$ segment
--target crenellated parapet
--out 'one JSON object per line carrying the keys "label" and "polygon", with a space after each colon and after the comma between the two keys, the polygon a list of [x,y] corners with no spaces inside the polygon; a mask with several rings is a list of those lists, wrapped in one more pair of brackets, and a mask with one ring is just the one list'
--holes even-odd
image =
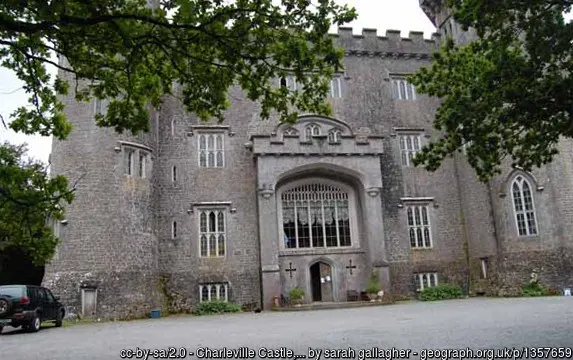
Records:
{"label": "crenellated parapet", "polygon": [[408,38],[402,38],[400,30],[387,30],[385,36],[378,36],[376,29],[370,29],[366,28],[362,30],[362,35],[354,34],[352,27],[340,27],[337,34],[332,34],[335,40],[335,44],[346,49],[346,56],[380,57],[426,59],[439,48],[440,35],[437,33],[432,34],[432,39],[424,39],[424,32],[410,31]]}

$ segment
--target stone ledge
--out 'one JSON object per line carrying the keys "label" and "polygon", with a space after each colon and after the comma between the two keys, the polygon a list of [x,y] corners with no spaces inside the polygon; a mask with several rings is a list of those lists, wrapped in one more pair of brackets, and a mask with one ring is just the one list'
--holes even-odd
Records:
{"label": "stone ledge", "polygon": [[346,302],[319,303],[303,304],[298,307],[292,307],[272,308],[272,311],[304,311],[319,310],[340,309],[351,308],[364,307],[379,306],[390,305],[394,303],[394,301],[388,299],[386,300],[371,302],[364,301]]}
{"label": "stone ledge", "polygon": [[306,249],[288,250],[283,250],[279,251],[279,257],[299,256],[306,255],[316,255],[316,256],[320,255],[341,254],[362,254],[366,252],[364,249],[356,248],[320,248],[318,251],[317,248],[310,248]]}

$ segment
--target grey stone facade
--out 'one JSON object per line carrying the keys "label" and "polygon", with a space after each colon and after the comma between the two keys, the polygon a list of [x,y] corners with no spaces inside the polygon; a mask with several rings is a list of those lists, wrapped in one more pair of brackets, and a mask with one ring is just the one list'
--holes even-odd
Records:
{"label": "grey stone facade", "polygon": [[[238,89],[230,89],[231,106],[223,124],[200,123],[194,115],[184,113],[180,102],[169,96],[160,111],[151,115],[152,131],[144,136],[119,135],[93,125],[94,104],[77,104],[69,96],[66,111],[75,128],[67,141],[54,141],[51,160],[54,172],[78,181],[76,201],[67,209],[67,223],[59,229],[62,240],[56,257],[46,270],[45,284],[55,289],[74,313],[87,313],[82,307],[83,288],[97,290],[96,316],[117,318],[143,315],[155,307],[171,311],[188,311],[204,297],[220,297],[242,305],[272,307],[275,297],[286,296],[294,286],[305,290],[305,301],[346,301],[348,290],[364,291],[370,274],[376,273],[386,294],[406,298],[416,293],[415,273],[435,273],[439,283],[454,283],[468,289],[472,293],[514,294],[536,269],[543,282],[558,287],[573,287],[572,224],[564,220],[573,208],[572,144],[564,142],[562,155],[555,163],[532,174],[521,174],[532,183],[539,236],[518,237],[509,187],[518,170],[509,168],[488,185],[480,184],[461,153],[446,161],[435,174],[403,164],[400,140],[403,135],[419,136],[422,145],[438,134],[432,128],[433,115],[440,101],[417,94],[414,100],[397,100],[392,81],[429,64],[429,56],[439,46],[439,34],[425,40],[422,33],[411,32],[406,39],[394,30],[379,37],[373,29],[354,36],[351,29],[341,28],[334,41],[346,49],[344,73],[337,75],[341,95],[329,99],[334,110],[331,118],[303,115],[295,126],[297,133],[273,119],[264,121],[258,118],[259,108]],[[297,184],[321,184],[344,190],[348,197],[351,246],[286,249],[283,230],[284,211],[280,195]],[[413,248],[409,233],[408,210],[411,206],[425,209],[430,227],[431,247]],[[420,1],[440,29],[447,19],[440,8],[429,8],[430,1]],[[208,145],[204,165],[222,165],[202,167],[200,137],[213,134],[213,148]],[[312,124],[321,127],[320,135],[305,138],[306,126]],[[126,151],[133,151],[132,174],[126,174]],[[139,172],[139,154],[146,155],[143,178]],[[328,135],[331,128],[340,131],[338,141],[332,142]],[[487,266],[487,277],[482,279],[482,266]],[[223,140],[221,150],[216,143],[217,135]],[[202,243],[201,235],[215,239]]]}

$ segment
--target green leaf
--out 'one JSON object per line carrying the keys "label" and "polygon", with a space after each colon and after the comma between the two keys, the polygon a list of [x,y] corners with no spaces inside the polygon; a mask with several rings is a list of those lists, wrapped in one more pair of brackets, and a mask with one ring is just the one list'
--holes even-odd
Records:
{"label": "green leaf", "polygon": [[500,172],[502,162],[507,159],[527,171],[551,162],[557,153],[557,145],[560,139],[573,137],[572,115],[573,107],[573,57],[571,44],[573,40],[573,24],[564,22],[563,13],[571,8],[571,1],[534,1],[526,2],[515,0],[490,2],[486,1],[448,0],[448,4],[453,7],[455,20],[466,29],[472,27],[480,35],[479,39],[467,45],[457,46],[450,38],[433,57],[431,67],[422,69],[409,78],[419,92],[441,98],[442,102],[436,113],[434,127],[441,131],[441,136],[424,148],[413,162],[431,171],[437,170],[445,158],[458,151],[465,143],[468,161],[482,181],[486,182]]}

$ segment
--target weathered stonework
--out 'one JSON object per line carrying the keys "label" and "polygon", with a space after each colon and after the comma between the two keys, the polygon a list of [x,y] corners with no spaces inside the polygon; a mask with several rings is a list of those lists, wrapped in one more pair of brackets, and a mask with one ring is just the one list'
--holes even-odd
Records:
{"label": "weathered stonework", "polygon": [[[76,201],[67,209],[66,225],[61,228],[62,241],[56,257],[46,271],[45,283],[58,293],[74,315],[82,312],[81,287],[90,286],[97,289],[96,316],[114,318],[145,316],[152,308],[173,312],[189,312],[200,300],[200,285],[227,284],[227,300],[246,306],[270,308],[295,286],[305,290],[305,302],[316,300],[313,291],[321,279],[321,301],[346,301],[350,290],[364,291],[371,273],[377,274],[383,291],[395,298],[416,296],[415,273],[438,273],[438,282],[455,284],[472,294],[515,295],[534,270],[539,272],[541,281],[558,288],[573,287],[573,227],[572,223],[563,220],[573,212],[573,176],[568,164],[573,163],[573,144],[563,143],[563,155],[552,165],[526,176],[534,186],[539,236],[518,238],[508,185],[519,170],[509,168],[487,185],[480,183],[461,152],[434,173],[402,165],[399,137],[406,132],[420,134],[422,145],[438,134],[431,126],[439,100],[418,94],[413,102],[394,98],[391,79],[429,65],[429,56],[439,46],[439,34],[429,40],[413,31],[407,39],[394,30],[378,37],[374,30],[364,30],[362,35],[354,35],[351,29],[342,28],[333,40],[346,49],[345,70],[339,77],[342,97],[330,98],[333,110],[332,118],[303,115],[294,127],[281,125],[275,117],[263,122],[258,116],[260,106],[248,100],[239,88],[230,89],[232,105],[223,124],[202,123],[192,114],[184,114],[182,104],[172,97],[166,97],[161,110],[151,115],[151,133],[142,136],[118,135],[110,129],[96,128],[93,119],[94,104],[75,104],[72,93],[66,100],[66,111],[75,128],[67,141],[54,141],[52,156],[53,173],[64,174],[72,181],[78,180]],[[282,237],[281,194],[295,185],[313,180],[345,189],[351,198],[351,246],[296,249],[286,249]],[[206,208],[224,212],[225,256],[213,258],[201,257],[200,212]],[[407,205],[414,203],[427,205],[433,245],[431,249],[412,249],[408,230]],[[199,167],[199,137],[207,131],[224,136],[224,166],[211,168]],[[125,174],[125,151],[131,149],[148,155],[145,178]],[[439,28],[446,23],[448,12],[439,7],[440,1],[422,1],[427,11],[433,14]],[[318,124],[324,132],[306,139],[306,125]],[[339,140],[331,143],[328,133],[340,130]],[[487,261],[487,277],[482,279],[482,260]],[[460,34],[460,42],[469,39],[468,34]]]}

